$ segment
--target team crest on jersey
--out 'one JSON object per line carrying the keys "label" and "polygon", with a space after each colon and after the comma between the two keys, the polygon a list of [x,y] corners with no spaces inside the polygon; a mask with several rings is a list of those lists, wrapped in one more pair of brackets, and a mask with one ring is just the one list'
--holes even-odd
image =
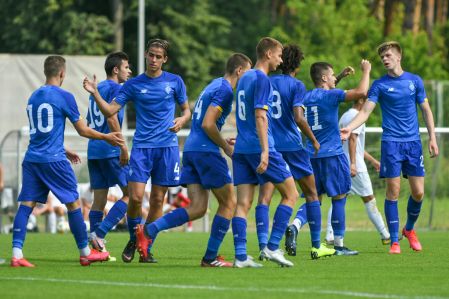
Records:
{"label": "team crest on jersey", "polygon": [[414,84],[413,81],[409,81],[409,90],[412,92],[410,93],[411,95],[415,93],[415,89],[416,89]]}
{"label": "team crest on jersey", "polygon": [[165,88],[165,92],[168,94],[170,94],[170,93],[172,89],[169,83],[167,83]]}

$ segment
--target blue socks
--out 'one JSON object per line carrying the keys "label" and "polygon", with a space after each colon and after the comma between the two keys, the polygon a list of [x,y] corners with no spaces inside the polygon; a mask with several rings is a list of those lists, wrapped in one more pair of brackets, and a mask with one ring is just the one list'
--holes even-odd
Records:
{"label": "blue socks", "polygon": [[306,202],[307,220],[309,224],[310,232],[312,247],[319,249],[320,245],[321,222],[321,210],[320,203],[317,199],[317,201],[310,202]]}
{"label": "blue socks", "polygon": [[86,226],[83,219],[82,213],[80,208],[77,209],[72,211],[68,211],[68,220],[70,228],[71,231],[74,237],[78,247],[78,249],[82,249],[87,247],[88,243],[88,238],[86,230]]}
{"label": "blue socks", "polygon": [[175,227],[179,226],[189,221],[189,217],[185,208],[179,208],[174,210],[153,222],[147,225],[145,225],[145,229],[149,237],[154,240],[159,232],[165,230]]}
{"label": "blue socks", "polygon": [[204,259],[210,261],[214,260],[217,256],[219,248],[229,228],[230,224],[230,220],[227,219],[217,214],[214,218],[212,223],[210,237],[208,242],[207,249],[205,254]]}
{"label": "blue socks", "polygon": [[407,211],[407,219],[406,223],[405,228],[408,232],[414,228],[414,225],[418,218],[421,210],[422,202],[423,201],[418,202],[413,199],[411,195],[408,200]]}
{"label": "blue socks", "polygon": [[20,205],[14,219],[13,230],[13,237],[12,246],[18,248],[23,248],[24,240],[25,242],[26,232],[27,232],[26,228],[30,214],[31,214],[33,209],[30,207],[24,205]]}
{"label": "blue socks", "polygon": [[399,226],[398,206],[397,200],[391,200],[385,199],[385,206],[384,206],[387,225],[390,233],[391,244],[395,243],[393,242],[398,242]]}
{"label": "blue socks", "polygon": [[269,222],[269,206],[261,204],[258,204],[255,209],[256,227],[259,244],[259,250],[261,250],[266,247],[268,242]]}
{"label": "blue socks", "polygon": [[247,253],[246,244],[247,242],[246,237],[247,223],[246,219],[239,217],[236,217],[232,218],[232,228],[234,240],[235,254],[235,258],[240,261],[244,261],[247,260]]}
{"label": "blue socks", "polygon": [[103,211],[99,211],[91,210],[89,213],[90,231],[91,233],[96,231],[97,229],[100,225],[102,221],[103,217]]}
{"label": "blue socks", "polygon": [[332,213],[331,220],[332,228],[334,232],[334,236],[340,237],[343,238],[345,233],[345,211],[346,197],[336,200],[332,200]]}
{"label": "blue socks", "polygon": [[118,200],[113,206],[105,218],[98,227],[95,231],[95,232],[98,237],[103,239],[106,235],[125,215],[127,211],[127,204],[122,200]]}
{"label": "blue socks", "polygon": [[301,223],[301,227],[305,225],[308,221],[308,216],[307,212],[308,212],[306,205],[307,204],[304,204],[300,206],[295,217],[296,219],[300,220]]}
{"label": "blue socks", "polygon": [[137,226],[137,225],[141,224],[142,220],[142,217],[140,217],[132,218],[128,216],[127,219],[128,228],[131,242],[132,241],[136,241],[135,229]]}
{"label": "blue socks", "polygon": [[273,251],[279,249],[279,244],[285,232],[289,222],[291,216],[293,211],[291,207],[284,205],[280,204],[276,210],[273,220],[273,224],[270,238],[267,246],[269,250]]}

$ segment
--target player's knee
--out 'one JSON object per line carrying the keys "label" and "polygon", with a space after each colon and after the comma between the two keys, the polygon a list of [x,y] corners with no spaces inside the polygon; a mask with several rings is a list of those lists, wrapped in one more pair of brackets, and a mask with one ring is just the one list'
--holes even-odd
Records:
{"label": "player's knee", "polygon": [[418,190],[420,191],[416,191],[412,192],[412,198],[416,201],[422,201],[424,196],[424,191],[422,190]]}

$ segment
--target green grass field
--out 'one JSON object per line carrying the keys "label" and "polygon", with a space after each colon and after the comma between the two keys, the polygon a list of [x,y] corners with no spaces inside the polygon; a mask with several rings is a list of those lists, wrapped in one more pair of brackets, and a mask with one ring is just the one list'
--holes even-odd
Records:
{"label": "green grass field", "polygon": [[[108,249],[119,261],[94,264],[89,267],[81,267],[78,262],[78,254],[72,235],[28,234],[24,253],[29,260],[36,264],[37,268],[11,268],[6,265],[0,266],[0,294],[1,299],[12,298],[140,298],[144,297],[163,298],[300,298],[406,298],[449,298],[448,233],[439,231],[420,231],[419,235],[424,248],[423,252],[418,253],[410,251],[407,241],[402,241],[402,255],[388,256],[386,247],[381,245],[377,232],[347,232],[346,244],[360,251],[360,255],[349,257],[333,257],[312,261],[309,256],[309,234],[305,230],[299,237],[300,249],[298,256],[290,258],[296,265],[291,268],[282,268],[270,262],[264,262],[264,267],[259,269],[233,269],[201,268],[199,264],[206,245],[208,235],[204,233],[184,233],[178,232],[162,233],[158,238],[154,252],[159,264],[138,264],[136,259],[131,265],[120,262],[120,253],[128,237],[123,233],[112,233],[108,235]],[[10,255],[11,235],[0,235],[0,252],[3,258]],[[232,261],[233,255],[232,236],[228,233],[220,253]],[[248,235],[248,253],[257,257],[257,246],[255,232]]]}

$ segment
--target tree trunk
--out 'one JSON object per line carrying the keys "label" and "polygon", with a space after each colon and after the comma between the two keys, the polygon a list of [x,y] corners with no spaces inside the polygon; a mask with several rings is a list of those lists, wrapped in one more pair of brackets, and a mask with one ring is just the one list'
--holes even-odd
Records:
{"label": "tree trunk", "polygon": [[116,51],[122,51],[123,49],[124,42],[123,23],[123,4],[122,0],[112,0],[112,10],[114,29],[114,47]]}
{"label": "tree trunk", "polygon": [[387,0],[385,1],[384,12],[384,37],[385,37],[391,34],[393,27],[393,20],[395,16],[396,10],[396,8],[398,4],[398,0]]}
{"label": "tree trunk", "polygon": [[429,55],[433,54],[432,53],[433,35],[434,19],[435,5],[435,1],[433,0],[426,0],[426,5],[425,10],[426,8],[425,17],[425,29],[428,36],[429,42]]}
{"label": "tree trunk", "polygon": [[441,25],[446,23],[448,16],[448,10],[449,0],[437,0],[436,3],[436,23]]}
{"label": "tree trunk", "polygon": [[384,14],[385,0],[374,0],[371,9],[371,14],[378,20],[384,20]]}

